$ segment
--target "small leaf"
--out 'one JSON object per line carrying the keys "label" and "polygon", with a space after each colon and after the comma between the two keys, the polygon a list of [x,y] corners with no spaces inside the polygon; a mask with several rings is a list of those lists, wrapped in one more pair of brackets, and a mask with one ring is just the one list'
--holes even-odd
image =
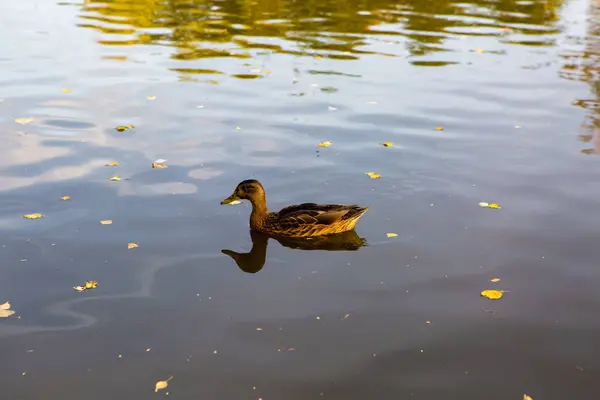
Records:
{"label": "small leaf", "polygon": [[327,147],[331,145],[333,143],[330,141],[323,141],[325,142],[318,143],[317,146],[320,147]]}
{"label": "small leaf", "polygon": [[389,147],[393,146],[393,142],[382,142],[381,144],[385,147]]}
{"label": "small leaf", "polygon": [[493,278],[489,281],[495,283],[496,283],[500,281],[502,279],[498,278]]}
{"label": "small leaf", "polygon": [[138,248],[139,246],[139,244],[131,242],[130,244],[129,242],[127,248],[130,249]]}
{"label": "small leaf", "polygon": [[372,179],[377,179],[381,177],[382,176],[373,172],[366,172],[366,176],[367,175]]}
{"label": "small leaf", "polygon": [[68,88],[63,88],[62,91],[64,93],[68,93],[72,92],[72,90]]}
{"label": "small leaf", "polygon": [[66,195],[67,196],[62,196],[61,199],[62,201],[66,201],[70,200],[70,196]]}
{"label": "small leaf", "polygon": [[118,176],[115,176],[108,178],[110,181],[119,181],[122,179]]}
{"label": "small leaf", "polygon": [[395,237],[399,236],[398,235],[397,233],[388,233],[386,234],[388,238]]}
{"label": "small leaf", "polygon": [[484,290],[481,292],[481,296],[485,297],[492,300],[497,300],[503,297],[503,291],[498,290],[486,289],[488,290]]}
{"label": "small leaf", "polygon": [[42,214],[38,213],[35,213],[31,214],[25,214],[23,217],[27,219],[38,219],[42,217]]}
{"label": "small leaf", "polygon": [[132,125],[128,125],[126,126],[117,126],[115,129],[120,132],[123,132],[128,130],[131,129],[136,128]]}
{"label": "small leaf", "polygon": [[170,378],[164,381],[158,381],[155,386],[155,392],[157,392],[168,387],[168,382],[173,379],[173,376],[170,377]]}
{"label": "small leaf", "polygon": [[495,203],[480,202],[479,205],[480,207],[487,208],[496,209],[500,209],[502,208],[499,204]]}
{"label": "small leaf", "polygon": [[437,131],[443,131],[444,129],[444,128],[440,126],[436,126],[434,129]]}
{"label": "small leaf", "polygon": [[34,121],[34,119],[32,118],[19,118],[15,119],[15,122],[23,125],[28,124]]}
{"label": "small leaf", "polygon": [[86,289],[90,289],[97,288],[98,284],[96,281],[86,281],[85,286]]}
{"label": "small leaf", "polygon": [[113,162],[109,162],[111,163],[106,164],[106,166],[115,167],[119,165],[119,163],[115,161]]}
{"label": "small leaf", "polygon": [[477,49],[475,50],[474,51],[474,52],[479,53],[483,53],[486,51],[483,49]]}
{"label": "small leaf", "polygon": [[160,169],[164,169],[167,168],[167,165],[158,163],[152,163],[152,168]]}
{"label": "small leaf", "polygon": [[102,220],[99,222],[103,225],[109,225],[113,223],[113,221],[111,220]]}
{"label": "small leaf", "polygon": [[15,314],[15,311],[11,310],[10,311],[10,306],[11,306],[9,302],[5,302],[4,304],[0,304],[0,318],[5,318]]}

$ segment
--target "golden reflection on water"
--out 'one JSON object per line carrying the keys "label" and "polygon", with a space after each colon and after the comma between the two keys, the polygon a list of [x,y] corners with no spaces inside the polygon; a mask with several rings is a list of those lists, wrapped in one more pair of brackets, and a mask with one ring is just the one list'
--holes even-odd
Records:
{"label": "golden reflection on water", "polygon": [[[446,0],[405,0],[401,1],[377,0],[302,0],[234,0],[213,1],[201,0],[89,0],[82,7],[80,26],[102,32],[97,42],[106,46],[155,45],[174,47],[176,51],[171,57],[177,60],[193,60],[222,57],[249,58],[257,51],[303,56],[324,57],[345,60],[354,60],[366,55],[415,58],[412,62],[418,65],[441,66],[456,63],[417,59],[418,57],[438,52],[453,51],[452,42],[459,36],[482,36],[493,37],[504,43],[538,46],[552,45],[551,35],[558,33],[557,21],[562,0],[549,0],[519,1],[515,0],[454,2]],[[186,73],[215,73],[209,69],[186,70]],[[402,44],[398,46],[385,46],[390,44]]]}
{"label": "golden reflection on water", "polygon": [[586,82],[590,85],[590,91],[588,97],[575,100],[572,104],[587,110],[587,116],[582,126],[582,132],[579,139],[587,145],[580,151],[584,154],[593,155],[600,155],[600,0],[591,0],[589,6],[587,30],[583,38],[574,37],[569,39],[576,44],[583,44],[583,50],[576,52],[567,52],[561,55],[563,62],[560,76],[565,79]]}

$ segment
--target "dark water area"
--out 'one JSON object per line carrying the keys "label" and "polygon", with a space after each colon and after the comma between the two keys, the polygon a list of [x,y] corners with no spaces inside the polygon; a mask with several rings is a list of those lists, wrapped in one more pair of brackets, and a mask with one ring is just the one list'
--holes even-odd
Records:
{"label": "dark water area", "polygon": [[[596,1],[449,1],[129,0],[60,2],[27,0],[0,4],[0,136],[0,304],[9,301],[13,316],[0,309],[0,385],[3,399],[141,399],[167,396],[180,399],[479,399],[590,400],[600,398],[600,217],[597,211],[600,197],[600,4]],[[242,179],[262,181],[271,210],[303,202],[359,204],[370,207],[351,236],[312,245],[249,235],[249,204],[219,205]],[[484,288],[505,291],[497,302],[479,296]],[[72,287],[96,280],[99,287],[79,293]],[[155,383],[172,377],[166,389],[155,392]],[[151,168],[155,159],[166,159],[168,168]],[[501,209],[480,208],[479,202],[500,203]],[[43,213],[42,219],[24,219],[30,213]]]}

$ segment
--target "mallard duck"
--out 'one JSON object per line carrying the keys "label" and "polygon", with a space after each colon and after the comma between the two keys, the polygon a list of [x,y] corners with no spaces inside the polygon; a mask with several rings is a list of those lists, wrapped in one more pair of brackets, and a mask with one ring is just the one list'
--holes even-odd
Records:
{"label": "mallard duck", "polygon": [[249,200],[252,205],[252,211],[250,217],[250,229],[274,236],[291,237],[310,237],[344,232],[352,230],[361,216],[367,211],[369,207],[363,207],[356,205],[326,204],[305,203],[286,207],[278,212],[269,212],[267,206],[265,192],[261,183],[256,180],[245,180],[238,184],[233,194],[220,203],[227,204],[244,199]]}

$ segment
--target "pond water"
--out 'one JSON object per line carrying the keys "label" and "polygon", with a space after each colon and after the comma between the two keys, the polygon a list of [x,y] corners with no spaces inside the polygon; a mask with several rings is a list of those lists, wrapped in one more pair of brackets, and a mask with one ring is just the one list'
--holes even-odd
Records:
{"label": "pond water", "polygon": [[[599,398],[600,270],[599,264],[600,130],[597,111],[600,99],[600,5],[594,0],[471,1],[363,0],[350,1],[230,0],[93,0],[66,2],[24,0],[2,4],[0,74],[0,304],[8,301],[15,314],[0,318],[0,382],[4,396],[11,399],[138,399],[161,396],[184,399],[485,399],[583,400]],[[243,179],[258,179],[264,185],[271,210],[303,202],[359,204],[370,207],[350,236],[310,245],[249,235],[249,204],[219,205]],[[503,297],[496,301],[479,296],[483,289],[503,290]],[[78,293],[72,287],[94,280],[98,287]],[[169,378],[168,387],[155,393],[155,383]],[[481,208],[480,202],[499,203],[500,209]],[[40,212],[40,219],[23,219],[23,215]],[[151,168],[157,158],[168,168]]]}

